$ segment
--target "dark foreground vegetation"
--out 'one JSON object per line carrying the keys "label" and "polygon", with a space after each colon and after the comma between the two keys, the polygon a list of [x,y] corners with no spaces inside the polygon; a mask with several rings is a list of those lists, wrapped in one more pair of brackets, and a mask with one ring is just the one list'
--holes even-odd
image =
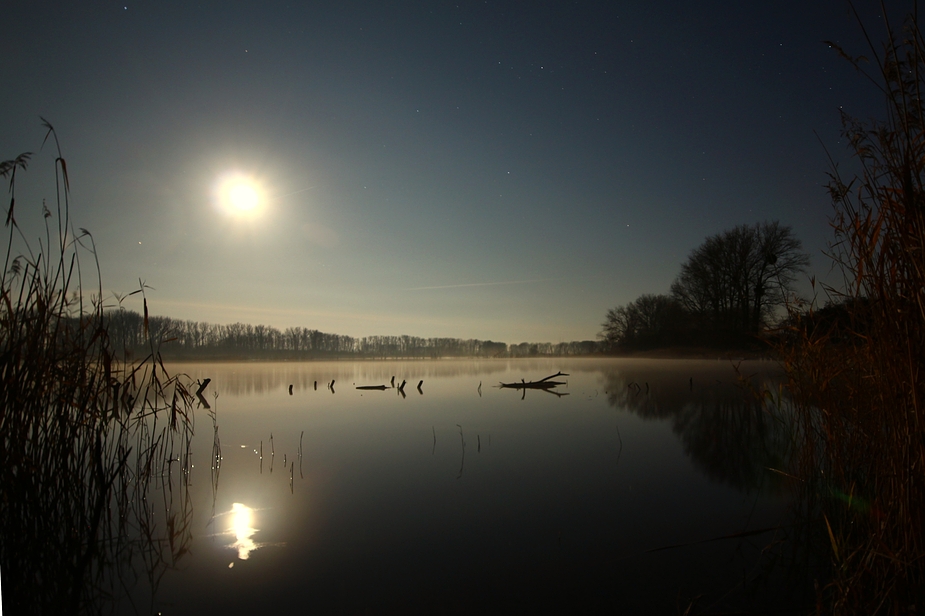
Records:
{"label": "dark foreground vegetation", "polygon": [[[166,374],[150,335],[146,357],[128,365],[117,360],[109,339],[108,322],[100,305],[101,285],[89,283],[80,259],[93,261],[92,237],[74,229],[69,218],[67,166],[58,150],[54,168],[59,198],[56,211],[26,211],[24,215],[45,216],[47,236],[36,251],[18,233],[15,176],[27,169],[30,153],[0,164],[0,175],[8,180],[12,197],[5,222],[9,234],[0,282],[0,569],[3,585],[3,610],[9,614],[61,614],[94,613],[113,610],[113,600],[130,592],[140,579],[152,589],[161,573],[183,555],[189,536],[190,505],[184,489],[191,424],[192,397],[183,382]],[[47,124],[46,145],[58,146],[53,129]]]}
{"label": "dark foreground vegetation", "polygon": [[787,335],[779,344],[796,402],[796,436],[801,515],[807,522],[808,540],[830,556],[828,576],[818,580],[818,612],[841,614],[912,614],[925,612],[925,44],[916,14],[911,15],[900,32],[890,34],[882,49],[872,44],[867,60],[846,57],[882,91],[886,104],[885,120],[867,123],[843,115],[844,135],[860,171],[846,178],[833,166],[829,188],[834,205],[832,257],[843,276],[844,286],[826,290],[834,303],[820,310],[792,310]]}

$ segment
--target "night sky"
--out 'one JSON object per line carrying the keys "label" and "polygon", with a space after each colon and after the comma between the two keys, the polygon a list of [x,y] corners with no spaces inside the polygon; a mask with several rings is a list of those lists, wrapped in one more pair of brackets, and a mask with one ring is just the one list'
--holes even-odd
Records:
{"label": "night sky", "polygon": [[[250,2],[35,2],[5,3],[0,21],[0,159],[39,149],[44,135],[39,115],[54,124],[69,168],[73,222],[94,234],[106,292],[130,292],[144,279],[152,313],[184,319],[305,327],[355,336],[386,334],[555,342],[596,338],[607,309],[643,294],[667,292],[682,262],[707,236],[738,225],[775,219],[792,226],[812,258],[812,274],[825,279],[830,262],[821,254],[830,238],[826,151],[847,166],[851,162],[840,133],[839,108],[865,119],[882,109],[876,89],[822,41],[830,39],[857,55],[870,52],[846,0],[579,2],[436,1]],[[47,143],[17,185],[17,219],[35,248],[42,232],[41,201],[55,202],[53,150]],[[232,176],[250,178],[262,198],[256,209],[241,214],[224,207],[218,184]],[[878,39],[885,29],[877,11],[862,16]],[[140,310],[136,296],[125,307]]]}

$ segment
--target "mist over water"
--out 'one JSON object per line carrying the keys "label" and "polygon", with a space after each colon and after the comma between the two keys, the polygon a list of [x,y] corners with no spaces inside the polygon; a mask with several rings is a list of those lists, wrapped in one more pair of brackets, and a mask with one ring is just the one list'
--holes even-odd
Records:
{"label": "mist over water", "polygon": [[[166,613],[191,614],[206,610],[237,614],[269,607],[355,611],[396,609],[419,612],[519,609],[554,604],[578,609],[662,613],[696,603],[726,609],[781,606],[784,572],[771,566],[762,550],[780,534],[772,532],[715,541],[708,540],[780,525],[787,510],[787,488],[770,468],[785,468],[787,437],[749,390],[775,390],[781,373],[774,363],[713,361],[546,359],[542,360],[179,364],[172,368],[213,381],[207,393],[215,414],[221,451],[220,469],[210,477],[208,418],[200,411],[193,451],[196,461],[191,483],[193,538],[189,554],[163,579],[154,606]],[[498,384],[538,380],[560,371],[565,384],[551,389],[500,389]],[[386,385],[382,390],[356,390],[356,386]]]}

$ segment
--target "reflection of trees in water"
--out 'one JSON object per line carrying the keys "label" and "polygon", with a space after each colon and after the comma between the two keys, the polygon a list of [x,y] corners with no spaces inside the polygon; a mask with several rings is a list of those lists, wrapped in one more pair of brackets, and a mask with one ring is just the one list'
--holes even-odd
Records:
{"label": "reflection of trees in water", "polygon": [[767,468],[786,470],[790,439],[788,430],[765,409],[760,397],[762,391],[776,391],[779,379],[773,370],[766,370],[740,381],[730,366],[723,364],[712,369],[701,366],[688,369],[646,373],[642,370],[613,370],[603,372],[603,383],[609,403],[616,408],[628,410],[642,418],[669,421],[695,466],[712,479],[745,491],[768,485],[775,491],[780,489],[782,477]]}

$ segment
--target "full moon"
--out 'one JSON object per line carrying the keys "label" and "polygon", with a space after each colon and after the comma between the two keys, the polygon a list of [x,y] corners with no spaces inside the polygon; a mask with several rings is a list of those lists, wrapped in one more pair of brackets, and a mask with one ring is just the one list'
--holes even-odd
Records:
{"label": "full moon", "polygon": [[223,177],[218,181],[216,194],[219,207],[226,213],[235,217],[250,218],[258,216],[263,208],[264,202],[259,185],[254,179],[242,174],[230,174]]}
{"label": "full moon", "polygon": [[231,206],[236,209],[244,212],[252,210],[257,207],[259,200],[256,189],[252,185],[245,183],[241,183],[230,187],[228,191],[228,198]]}

